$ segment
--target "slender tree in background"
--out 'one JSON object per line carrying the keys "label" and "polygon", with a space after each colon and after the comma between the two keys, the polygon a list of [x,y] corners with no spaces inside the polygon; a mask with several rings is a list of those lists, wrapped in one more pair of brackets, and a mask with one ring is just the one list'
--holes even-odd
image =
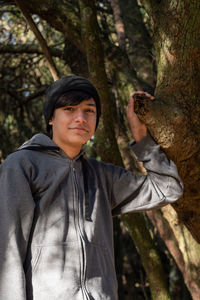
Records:
{"label": "slender tree in background", "polygon": [[[100,146],[96,150],[103,160],[112,162],[139,171],[127,146],[130,136],[123,113],[126,102],[131,92],[138,88],[151,92],[155,89],[156,102],[152,103],[140,101],[136,106],[138,113],[148,126],[152,135],[161,145],[166,152],[177,164],[185,185],[185,195],[173,208],[169,206],[161,211],[149,212],[148,216],[164,241],[181,272],[188,289],[193,299],[198,299],[200,291],[199,273],[200,267],[199,248],[199,211],[198,206],[199,194],[199,136],[200,132],[199,121],[199,24],[200,4],[195,1],[147,1],[126,0],[126,6],[122,0],[106,1],[53,1],[46,0],[41,2],[34,0],[27,1],[19,0],[25,4],[27,12],[34,20],[43,35],[49,50],[61,75],[72,72],[78,75],[89,76],[100,92],[103,104],[103,119],[96,137]],[[0,42],[0,52],[2,59],[0,64],[1,74],[0,80],[2,92],[0,104],[1,139],[2,151],[4,157],[18,145],[35,132],[42,130],[42,125],[37,124],[40,117],[41,103],[40,98],[51,79],[43,57],[43,51],[28,30],[25,22],[12,1],[2,1],[1,24],[5,37]],[[139,252],[150,284],[152,299],[170,299],[161,261],[146,225],[145,218],[139,214],[126,216],[123,220],[128,224],[130,233]],[[185,297],[179,292],[181,300]],[[25,35],[21,34],[24,27]],[[9,28],[14,28],[7,34]],[[12,58],[8,64],[8,57]],[[111,115],[115,124],[114,128]]]}

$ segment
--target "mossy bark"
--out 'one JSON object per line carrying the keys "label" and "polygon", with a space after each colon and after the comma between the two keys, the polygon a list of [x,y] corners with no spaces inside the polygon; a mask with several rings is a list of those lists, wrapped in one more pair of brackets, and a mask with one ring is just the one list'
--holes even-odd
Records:
{"label": "mossy bark", "polygon": [[127,214],[122,217],[123,221],[128,225],[128,229],[133,239],[142,259],[142,262],[146,272],[150,285],[151,294],[152,300],[167,300],[171,299],[169,292],[165,273],[162,266],[162,263],[159,256],[151,237],[145,225],[144,218],[142,214]]}
{"label": "mossy bark", "polygon": [[165,243],[168,248],[170,253],[173,257],[177,265],[183,276],[186,285],[191,295],[193,300],[199,300],[200,290],[200,280],[199,276],[200,268],[200,256],[199,258],[200,245],[194,240],[192,236],[184,225],[179,222],[177,215],[175,211],[170,205],[159,210],[154,211],[150,211],[147,213],[154,226],[156,227],[161,237]]}
{"label": "mossy bark", "polygon": [[157,84],[155,94],[157,99],[152,106],[151,102],[143,111],[139,111],[141,118],[147,123],[152,135],[163,147],[168,156],[176,162],[185,187],[185,192],[183,198],[174,205],[180,219],[188,228],[196,240],[200,242],[200,168],[200,104],[200,41],[199,37],[200,19],[200,1],[178,0],[163,1],[143,0],[144,4],[151,18],[153,30],[154,44],[156,51],[156,58],[158,67]]}

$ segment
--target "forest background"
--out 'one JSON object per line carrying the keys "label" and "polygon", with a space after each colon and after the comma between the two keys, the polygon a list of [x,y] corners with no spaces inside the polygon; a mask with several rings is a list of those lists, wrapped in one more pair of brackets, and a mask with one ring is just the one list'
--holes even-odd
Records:
{"label": "forest background", "polygon": [[176,204],[145,213],[131,214],[114,218],[114,230],[116,265],[120,300],[139,299],[172,299],[179,300],[200,299],[200,207],[199,203],[200,193],[200,83],[200,2],[185,0],[104,0],[100,1],[88,0],[28,0],[0,0],[0,157],[2,161],[22,143],[36,133],[45,131],[45,124],[42,115],[42,109],[46,87],[55,79],[71,73],[89,78],[98,89],[102,102],[102,119],[92,144],[87,145],[88,155],[123,166],[136,172],[143,171],[128,147],[131,137],[124,111],[130,95],[137,90],[144,90],[155,95],[156,100],[152,102],[144,99],[136,101],[136,110],[139,116],[147,125],[151,134],[167,154],[177,165],[185,187],[184,196]]}

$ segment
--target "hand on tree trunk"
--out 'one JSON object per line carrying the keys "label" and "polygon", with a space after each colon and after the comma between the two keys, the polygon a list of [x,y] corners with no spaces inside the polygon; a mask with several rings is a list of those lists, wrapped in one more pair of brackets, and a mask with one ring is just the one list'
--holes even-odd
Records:
{"label": "hand on tree trunk", "polygon": [[147,126],[140,120],[135,112],[134,107],[134,103],[135,99],[141,99],[154,100],[155,98],[151,95],[145,92],[141,91],[137,91],[130,97],[128,105],[126,109],[127,116],[130,127],[133,137],[136,142],[138,142],[144,138],[147,134]]}

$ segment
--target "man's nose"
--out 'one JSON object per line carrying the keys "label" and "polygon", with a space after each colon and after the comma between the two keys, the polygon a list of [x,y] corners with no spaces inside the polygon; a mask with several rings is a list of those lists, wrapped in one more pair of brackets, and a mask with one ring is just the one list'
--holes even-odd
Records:
{"label": "man's nose", "polygon": [[86,116],[84,112],[85,111],[79,110],[77,110],[75,116],[75,120],[81,122],[86,122]]}

